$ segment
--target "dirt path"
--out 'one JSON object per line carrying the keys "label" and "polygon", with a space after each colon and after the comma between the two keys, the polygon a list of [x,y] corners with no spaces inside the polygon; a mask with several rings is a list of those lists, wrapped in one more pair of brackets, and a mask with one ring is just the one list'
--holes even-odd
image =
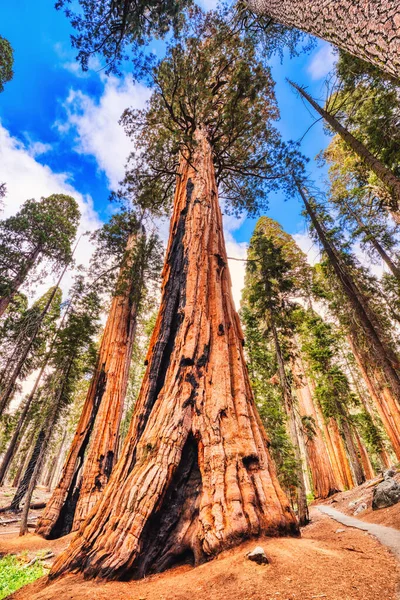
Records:
{"label": "dirt path", "polygon": [[400,531],[393,528],[363,521],[345,514],[329,506],[318,505],[317,507],[319,511],[326,514],[340,523],[348,527],[353,527],[367,532],[377,538],[381,543],[389,548],[398,559],[400,559]]}
{"label": "dirt path", "polygon": [[[12,596],[13,600],[108,600],[211,600],[331,600],[397,600],[396,590],[399,577],[397,561],[384,546],[364,532],[350,527],[341,531],[335,521],[313,508],[311,512],[313,522],[302,530],[302,538],[262,538],[244,543],[238,548],[225,552],[217,559],[196,568],[184,565],[158,575],[153,575],[139,581],[119,582],[88,581],[77,575],[71,575],[49,583],[45,578],[17,592]],[[245,555],[257,545],[263,547],[270,561],[269,565],[261,566],[249,561]]]}

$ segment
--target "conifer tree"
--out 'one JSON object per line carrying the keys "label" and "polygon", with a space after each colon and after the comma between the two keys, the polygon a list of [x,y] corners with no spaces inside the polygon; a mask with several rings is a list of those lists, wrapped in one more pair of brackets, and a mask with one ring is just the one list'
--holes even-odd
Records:
{"label": "conifer tree", "polygon": [[13,50],[8,40],[0,35],[0,94],[4,89],[4,84],[10,81],[13,77],[13,62],[14,64]]}
{"label": "conifer tree", "polygon": [[[65,463],[61,479],[39,521],[37,531],[42,535],[56,537],[77,529],[101,495],[116,462],[119,442],[119,430],[123,412],[138,317],[150,285],[158,277],[160,250],[158,238],[154,235],[146,236],[143,227],[134,214],[127,212],[115,216],[97,234],[98,247],[94,262],[99,267],[92,270],[98,272],[102,263],[107,265],[108,286],[110,286],[110,269],[119,269],[118,278],[111,278],[114,283],[113,296],[97,360],[97,364],[72,444]],[[112,255],[111,266],[106,261]]]}
{"label": "conifer tree", "polygon": [[[328,230],[322,221],[321,214],[325,222],[329,218],[320,205],[316,205],[312,200],[307,200],[306,192],[302,189],[302,197],[314,226],[326,254],[329,266],[336,282],[336,291],[330,301],[330,305],[351,337],[358,362],[362,365],[366,383],[376,405],[386,431],[397,453],[399,433],[399,414],[398,361],[389,321],[383,304],[377,296],[377,282],[371,281],[348,251],[343,248],[343,243],[338,236],[337,230]],[[373,378],[368,375],[368,370],[372,370]],[[375,387],[382,389],[380,394]]]}
{"label": "conifer tree", "polygon": [[267,17],[289,27],[295,27],[330,42],[349,53],[370,63],[391,76],[398,79],[400,70],[400,59],[398,50],[400,41],[399,26],[397,16],[397,6],[391,2],[384,0],[367,0],[355,3],[350,0],[343,0],[339,2],[318,3],[313,0],[246,0],[245,4],[258,15]]}
{"label": "conifer tree", "polygon": [[273,167],[280,151],[278,137],[270,122],[277,115],[270,76],[256,60],[253,46],[214,21],[194,14],[186,40],[170,49],[154,74],[155,88],[147,113],[126,113],[123,123],[136,134],[143,155],[125,181],[138,199],[151,206],[155,199],[170,200],[176,184],[169,242],[164,268],[161,305],[147,357],[147,369],[119,461],[102,496],[65,553],[53,564],[52,577],[79,567],[86,575],[111,578],[136,577],[168,568],[185,555],[198,564],[218,554],[223,549],[260,534],[297,532],[297,524],[278,482],[268,449],[268,442],[254,404],[243,354],[243,338],[232,298],[217,186],[234,207],[255,208],[264,199],[268,181],[276,179]]}
{"label": "conifer tree", "polygon": [[0,317],[3,315],[12,298],[29,277],[36,271],[36,279],[40,278],[37,268],[43,260],[49,262],[55,269],[60,270],[71,261],[72,253],[71,245],[75,237],[79,223],[80,215],[76,201],[72,197],[60,194],[55,194],[39,201],[27,200],[17,214],[0,222]]}
{"label": "conifer tree", "polygon": [[86,289],[81,277],[78,277],[74,285],[73,295],[74,303],[69,312],[63,328],[58,333],[51,361],[53,369],[47,376],[40,390],[39,398],[41,407],[40,412],[39,429],[31,457],[11,504],[12,510],[18,510],[22,499],[26,496],[21,527],[21,533],[26,533],[26,521],[31,497],[39,475],[43,466],[43,462],[54,429],[60,417],[72,400],[76,386],[83,373],[88,372],[92,369],[95,356],[94,337],[98,330],[99,306],[99,301],[97,293]]}
{"label": "conifer tree", "polygon": [[325,120],[334,131],[339,134],[343,141],[361,160],[382,182],[392,198],[393,213],[398,213],[400,205],[400,178],[397,173],[387,166],[367,147],[346,128],[341,123],[336,116],[322,107],[306,92],[304,88],[292,82],[289,83],[298,91],[301,96],[308,101],[311,105]]}
{"label": "conifer tree", "polygon": [[17,388],[17,382],[27,377],[39,365],[46,351],[46,345],[51,337],[60,314],[61,294],[60,288],[57,284],[51,288],[28,309],[22,315],[18,323],[14,324],[13,346],[10,347],[0,378],[0,415],[6,409]]}

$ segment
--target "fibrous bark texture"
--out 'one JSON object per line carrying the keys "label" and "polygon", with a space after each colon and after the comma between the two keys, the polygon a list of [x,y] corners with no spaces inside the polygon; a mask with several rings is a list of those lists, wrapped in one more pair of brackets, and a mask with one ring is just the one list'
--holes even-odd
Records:
{"label": "fibrous bark texture", "polygon": [[[113,297],[99,352],[96,370],[91,383],[73,441],[62,472],[61,478],[38,523],[37,533],[45,537],[58,537],[77,529],[100,497],[113,469],[115,463],[119,439],[119,430],[125,399],[137,320],[137,305],[132,300],[132,290],[134,286],[141,286],[139,273],[134,279],[129,271],[129,265],[123,265],[117,286],[120,292]],[[136,242],[136,234],[132,234],[129,238],[126,250],[128,258]],[[126,282],[127,272],[131,280]]]}
{"label": "fibrous bark texture", "polygon": [[301,417],[311,418],[313,423],[313,434],[306,439],[306,446],[307,456],[312,478],[314,494],[316,498],[324,499],[337,492],[342,490],[340,483],[336,480],[330,460],[324,437],[319,422],[312,394],[301,358],[298,354],[293,361],[293,369],[294,381],[299,407]]}
{"label": "fibrous bark texture", "polygon": [[247,0],[248,7],[259,15],[265,15],[284,25],[296,28],[321,38],[333,44],[355,56],[373,64],[396,79],[400,78],[400,16],[398,4],[392,0],[326,0],[322,3],[315,0]]}
{"label": "fibrous bark texture", "polygon": [[[369,357],[363,356],[362,351],[358,348],[356,340],[351,335],[348,338],[351,348],[372,400],[380,417],[385,430],[391,442],[396,457],[400,460],[400,411],[397,403],[388,385],[378,385],[379,378],[381,381],[383,376],[379,376],[377,369],[370,365]],[[375,372],[375,377],[370,374],[368,370],[367,365]]]}
{"label": "fibrous bark texture", "polygon": [[268,441],[255,407],[243,354],[243,338],[237,314],[234,308],[210,145],[199,129],[196,133],[198,144],[189,162],[183,158],[177,184],[169,241],[163,275],[162,300],[147,359],[148,365],[122,455],[100,500],[66,551],[53,565],[52,577],[72,569],[82,570],[88,576],[100,576],[108,579],[141,577],[150,572],[159,572],[180,561],[189,561],[196,564],[211,558],[224,549],[252,536],[298,533],[297,523],[278,482],[268,449]]}

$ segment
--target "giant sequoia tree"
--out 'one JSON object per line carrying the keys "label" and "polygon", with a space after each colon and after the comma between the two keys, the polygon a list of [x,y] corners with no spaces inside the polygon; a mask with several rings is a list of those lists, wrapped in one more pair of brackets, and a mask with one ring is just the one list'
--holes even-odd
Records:
{"label": "giant sequoia tree", "polygon": [[343,0],[339,2],[331,0],[322,4],[313,0],[246,0],[247,6],[257,14],[272,19],[289,27],[297,28],[321,38],[374,65],[398,79],[400,71],[400,26],[398,16],[398,7],[395,3],[388,0],[364,0],[360,2],[354,2],[350,0]]}
{"label": "giant sequoia tree", "polygon": [[[150,180],[159,183],[160,164],[176,183],[169,241],[163,275],[162,299],[147,359],[148,365],[121,457],[102,496],[65,553],[54,564],[52,577],[77,567],[90,577],[129,578],[163,570],[186,557],[197,565],[245,539],[259,534],[297,533],[297,524],[278,482],[268,449],[268,441],[255,407],[243,354],[243,338],[232,298],[217,190],[216,172],[222,188],[238,207],[241,198],[233,183],[242,182],[244,195],[241,204],[248,205],[260,177],[272,177],[269,149],[273,153],[276,137],[268,117],[276,115],[269,74],[254,59],[253,48],[235,36],[227,36],[212,22],[198,18],[194,24],[196,35],[189,35],[185,44],[172,48],[155,74],[156,86],[147,114],[131,115],[130,123],[143,121],[141,133],[149,163],[143,177],[143,193]],[[160,160],[152,162],[157,150]],[[259,120],[260,110],[266,118]]]}
{"label": "giant sequoia tree", "polygon": [[[119,268],[119,274],[114,284],[112,301],[100,347],[96,367],[72,444],[65,463],[61,479],[39,520],[37,532],[48,537],[61,535],[78,528],[101,495],[116,461],[119,441],[119,429],[124,405],[138,316],[149,283],[156,276],[159,252],[158,241],[155,236],[146,237],[143,227],[133,213],[115,215],[97,234],[98,247],[94,263],[106,262],[107,255],[112,254],[111,267]],[[110,279],[110,269],[107,269],[107,278]]]}

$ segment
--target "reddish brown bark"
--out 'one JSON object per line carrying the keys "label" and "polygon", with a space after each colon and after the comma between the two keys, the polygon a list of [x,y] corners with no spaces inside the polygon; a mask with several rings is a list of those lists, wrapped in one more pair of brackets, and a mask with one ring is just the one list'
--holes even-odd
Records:
{"label": "reddish brown bark", "polygon": [[160,571],[183,559],[199,563],[252,536],[298,533],[296,520],[279,485],[268,449],[268,442],[255,406],[243,354],[243,337],[238,318],[234,308],[210,145],[199,129],[196,133],[198,143],[189,163],[183,159],[177,183],[168,249],[163,274],[162,300],[148,355],[148,365],[122,454],[102,497],[64,554],[57,559],[51,573],[52,578],[72,569],[82,570],[88,576],[100,576],[108,579],[142,577],[145,573]]}
{"label": "reddish brown bark", "polygon": [[327,425],[327,430],[332,446],[332,450],[338,470],[344,489],[351,489],[354,485],[353,475],[352,474],[349,461],[342,438],[340,434],[338,425],[335,419],[331,418]]}
{"label": "reddish brown bark", "polygon": [[302,434],[295,411],[294,399],[291,386],[286,375],[285,366],[277,330],[271,313],[271,327],[276,355],[281,389],[287,420],[288,433],[291,440],[297,465],[296,473],[298,482],[297,485],[297,514],[300,526],[305,526],[309,521],[309,515],[306,490],[306,480],[302,462],[301,449],[302,441]]}
{"label": "reddish brown bark", "polygon": [[314,435],[311,437],[306,438],[306,447],[308,462],[310,467],[313,484],[314,496],[322,499],[326,498],[342,489],[335,477],[322,431],[320,427],[312,395],[300,356],[296,355],[293,360],[293,371],[294,381],[299,407],[301,417],[311,417],[313,421]]}
{"label": "reddish brown bark", "polygon": [[400,459],[400,412],[397,404],[389,388],[384,386],[379,389],[374,380],[369,374],[364,361],[358,349],[351,336],[348,339],[351,349],[364,380],[370,395],[381,419],[384,428],[391,442],[392,446],[397,458]]}
{"label": "reddish brown bark", "polygon": [[367,480],[374,478],[375,474],[374,470],[372,465],[367,451],[356,429],[354,432],[361,462],[365,476]]}
{"label": "reddish brown bark", "polygon": [[390,0],[328,0],[324,2],[318,2],[314,0],[247,0],[248,7],[258,14],[267,16],[287,26],[297,28],[321,38],[356,56],[374,65],[396,79],[400,77],[400,21],[398,4]]}
{"label": "reddish brown bark", "polygon": [[[38,523],[37,532],[45,537],[57,537],[77,528],[99,498],[109,478],[115,462],[119,438],[119,429],[125,398],[136,328],[137,308],[132,299],[132,290],[134,286],[140,286],[140,274],[128,281],[121,280],[127,274],[127,265],[123,265],[117,286],[119,293],[113,297],[99,352],[97,367],[91,383],[73,441],[63,469],[61,478]],[[132,253],[137,234],[133,234],[129,237],[126,253],[128,257]]]}

